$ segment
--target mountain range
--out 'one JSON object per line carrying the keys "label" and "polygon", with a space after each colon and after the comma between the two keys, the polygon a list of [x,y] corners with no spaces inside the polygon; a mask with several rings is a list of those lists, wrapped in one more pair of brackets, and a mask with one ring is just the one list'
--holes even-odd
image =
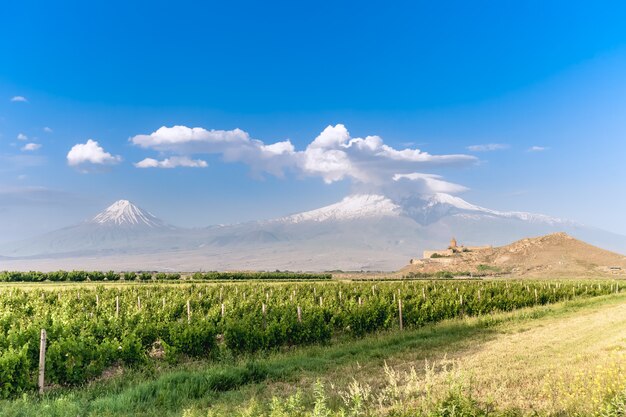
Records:
{"label": "mountain range", "polygon": [[279,269],[302,270],[396,270],[407,264],[410,258],[420,257],[422,250],[444,248],[453,235],[463,245],[502,245],[525,237],[564,232],[595,245],[622,253],[626,253],[626,237],[550,216],[521,212],[503,212],[474,205],[456,196],[439,193],[393,199],[380,194],[353,194],[332,205],[271,220],[190,229],[173,226],[126,200],[116,202],[89,220],[30,239],[0,246],[1,269],[110,269],[179,270],[184,271],[203,270],[251,269],[270,270]]}

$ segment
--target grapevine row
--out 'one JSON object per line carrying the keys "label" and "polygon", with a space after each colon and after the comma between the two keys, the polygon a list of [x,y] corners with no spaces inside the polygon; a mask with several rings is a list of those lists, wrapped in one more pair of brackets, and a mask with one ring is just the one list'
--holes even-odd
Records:
{"label": "grapevine row", "polygon": [[591,282],[414,281],[409,282],[353,283],[324,282],[308,283],[203,283],[173,286],[155,284],[138,286],[81,288],[21,290],[8,286],[0,290],[0,398],[34,389],[36,385],[39,353],[39,336],[42,328],[47,331],[46,383],[57,385],[76,385],[95,378],[111,365],[140,366],[157,358],[175,361],[184,356],[211,358],[224,351],[237,355],[251,352],[316,343],[328,343],[332,337],[341,334],[357,337],[380,330],[399,328],[401,320],[406,329],[461,316],[473,316],[578,298],[604,295],[621,291],[618,282]]}

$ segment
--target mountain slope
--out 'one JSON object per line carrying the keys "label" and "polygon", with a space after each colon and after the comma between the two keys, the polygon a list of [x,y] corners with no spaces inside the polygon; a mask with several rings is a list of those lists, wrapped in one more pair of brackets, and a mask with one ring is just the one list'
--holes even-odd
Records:
{"label": "mountain slope", "polygon": [[21,257],[44,256],[63,254],[78,256],[129,251],[142,251],[162,248],[164,244],[168,247],[173,247],[166,240],[177,234],[178,229],[167,224],[150,213],[138,207],[126,200],[119,200],[91,219],[87,221],[39,236],[35,238],[6,245],[1,248],[3,255],[11,257]]}
{"label": "mountain slope", "polygon": [[[122,199],[88,221],[35,238],[0,247],[0,255],[14,259],[3,261],[4,268],[30,269],[44,264],[46,268],[95,267],[101,269],[119,268],[140,269],[220,269],[365,270],[397,270],[407,263],[409,259],[419,257],[424,250],[446,247],[452,235],[465,245],[503,245],[518,239],[563,231],[593,244],[626,253],[626,237],[548,216],[521,212],[502,212],[474,205],[458,197],[442,194],[395,199],[380,195],[357,194],[325,207],[276,219],[195,229],[183,229],[170,226],[146,211]],[[42,264],[33,260],[50,258]]]}
{"label": "mountain slope", "polygon": [[397,217],[402,214],[402,208],[387,198],[381,195],[358,194],[349,196],[337,203],[317,209],[288,216],[277,220],[278,222],[293,223],[297,223],[309,221],[315,222],[332,221],[341,221],[368,218],[384,217],[388,216]]}
{"label": "mountain slope", "polygon": [[626,275],[626,256],[598,248],[561,232],[539,237],[523,239],[504,246],[477,250],[461,251],[448,257],[417,260],[416,262],[402,269],[403,273],[415,272],[462,271],[479,272],[483,269],[526,276],[531,275],[566,277],[604,275]]}

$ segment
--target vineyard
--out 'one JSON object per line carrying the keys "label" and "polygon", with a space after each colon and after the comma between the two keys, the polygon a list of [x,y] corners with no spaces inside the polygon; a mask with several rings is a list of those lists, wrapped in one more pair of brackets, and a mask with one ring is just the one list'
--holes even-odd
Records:
{"label": "vineyard", "polygon": [[[125,272],[77,271],[60,271],[46,272],[32,271],[28,272],[14,271],[1,271],[0,276],[0,282],[43,282],[48,281],[52,282],[115,281],[175,281],[181,279],[181,273],[147,272],[137,272],[131,271]],[[313,280],[318,281],[332,279],[332,274],[320,274],[291,272],[287,271],[263,272],[195,272],[187,278],[194,280],[218,281],[223,280],[271,280],[288,281]]]}
{"label": "vineyard", "polygon": [[304,282],[280,283],[250,282],[167,285],[155,284],[115,287],[102,285],[95,288],[82,288],[79,284],[66,289],[19,290],[17,286],[0,289],[0,399],[37,388],[40,356],[40,333],[45,328],[47,344],[45,355],[45,384],[49,386],[66,386],[77,385],[97,377],[113,365],[141,367],[151,361],[161,360],[176,361],[183,357],[214,358],[225,352],[235,356],[255,352],[316,343],[329,343],[333,337],[359,337],[377,330],[410,328],[462,316],[480,315],[583,297],[590,297],[620,292],[620,284],[616,282],[430,281],[405,281],[372,283]]}

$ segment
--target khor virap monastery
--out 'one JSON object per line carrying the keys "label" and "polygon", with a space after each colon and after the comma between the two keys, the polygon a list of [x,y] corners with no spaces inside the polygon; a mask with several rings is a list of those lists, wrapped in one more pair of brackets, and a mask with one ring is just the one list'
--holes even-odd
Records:
{"label": "khor virap monastery", "polygon": [[481,251],[482,250],[490,249],[493,247],[491,245],[481,246],[465,246],[461,245],[459,246],[455,238],[453,237],[448,248],[439,250],[425,250],[423,253],[422,259],[411,259],[410,263],[413,264],[423,263],[423,261],[428,259],[439,262],[446,263],[446,259],[448,259],[458,253],[469,252]]}

